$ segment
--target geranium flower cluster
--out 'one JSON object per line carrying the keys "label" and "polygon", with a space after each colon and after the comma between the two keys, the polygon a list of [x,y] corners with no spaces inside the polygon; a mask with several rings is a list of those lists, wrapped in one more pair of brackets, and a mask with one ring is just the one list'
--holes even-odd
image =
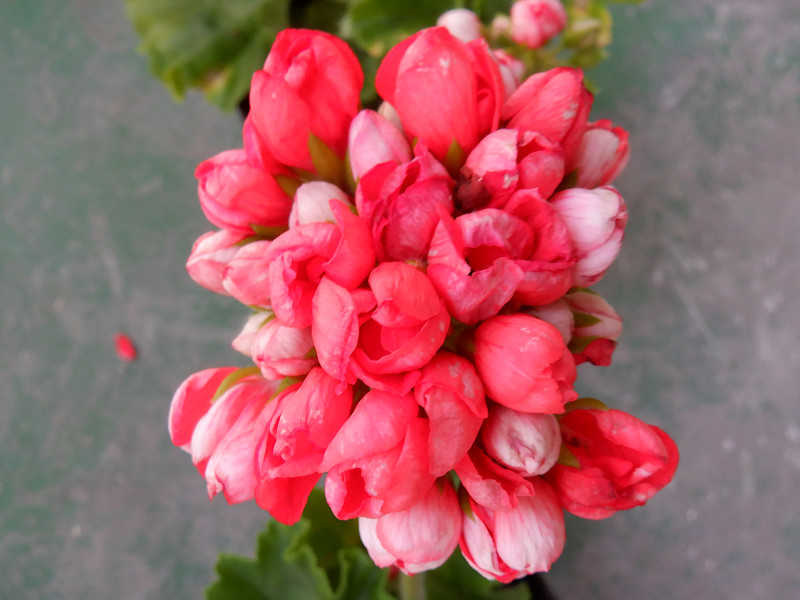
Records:
{"label": "geranium flower cluster", "polygon": [[678,451],[668,435],[628,414],[578,397],[574,389],[577,363],[609,364],[622,325],[619,317],[599,295],[585,288],[600,279],[619,251],[628,214],[622,196],[609,185],[628,159],[627,134],[607,121],[588,122],[592,99],[578,69],[558,68],[519,81],[520,66],[479,39],[464,41],[438,26],[419,32],[391,50],[377,72],[377,89],[385,102],[379,111],[361,110],[358,98],[364,75],[347,44],[321,31],[289,30],[280,33],[262,70],[254,74],[242,149],[225,151],[200,164],[197,171],[201,208],[218,230],[199,237],[188,260],[187,269],[197,283],[251,307],[254,312],[232,345],[253,360],[254,366],[209,369],[190,376],[174,395],[168,423],[173,442],[190,453],[212,496],[220,492],[232,503],[253,499],[284,524],[298,521],[310,492],[324,474],[325,497],[338,519],[358,518],[362,540],[376,564],[414,573],[441,565],[459,545],[468,562],[483,575],[504,582],[550,568],[565,542],[563,510],[592,520],[644,503],[672,479]]}

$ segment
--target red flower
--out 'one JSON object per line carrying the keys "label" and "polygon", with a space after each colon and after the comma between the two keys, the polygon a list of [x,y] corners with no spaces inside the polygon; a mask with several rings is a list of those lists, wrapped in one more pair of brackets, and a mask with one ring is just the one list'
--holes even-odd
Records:
{"label": "red flower", "polygon": [[443,27],[434,27],[417,33],[394,47],[386,56],[377,72],[376,85],[379,94],[395,108],[400,117],[407,137],[419,139],[453,172],[457,171],[466,156],[484,135],[497,127],[504,94],[502,80],[499,70],[483,40],[476,40],[466,44],[456,38]]}
{"label": "red flower", "polygon": [[429,471],[428,451],[429,426],[427,419],[418,417],[419,406],[410,395],[401,396],[373,389],[362,398],[351,415],[330,443],[319,470],[328,472],[325,485],[326,498],[336,518],[375,517],[410,508],[421,500],[436,479]]}
{"label": "red flower", "polygon": [[576,376],[574,361],[557,329],[550,324],[525,314],[495,316],[481,324],[475,332],[475,364],[490,398],[501,404],[522,412],[547,413],[562,413],[564,404],[577,398],[577,394],[572,389]]}
{"label": "red flower", "polygon": [[280,163],[315,174],[321,165],[315,165],[309,147],[311,136],[317,138],[340,159],[344,158],[347,145],[347,135],[350,122],[358,112],[363,75],[358,60],[346,43],[332,35],[318,31],[287,29],[278,34],[262,70],[255,73],[252,80],[250,98],[252,125],[268,151]]}
{"label": "red flower", "polygon": [[658,428],[647,424],[627,413],[619,410],[575,409],[561,417],[560,425],[563,442],[581,466],[570,466],[559,463],[547,474],[547,478],[553,485],[564,508],[575,515],[590,519],[599,519],[607,517],[618,511],[642,505],[671,481],[677,468],[679,457],[677,447],[670,437]]}
{"label": "red flower", "polygon": [[509,128],[540,133],[552,141],[561,145],[565,156],[567,173],[573,168],[576,152],[585,131],[592,102],[592,96],[583,84],[583,74],[580,69],[562,67],[531,75],[504,104],[501,116]]}
{"label": "red flower", "polygon": [[254,228],[286,228],[292,204],[291,198],[282,189],[272,174],[249,165],[245,150],[228,150],[202,162],[195,171],[195,175],[198,180],[198,194],[202,210],[210,222],[219,227],[242,232],[249,235],[254,233]]}

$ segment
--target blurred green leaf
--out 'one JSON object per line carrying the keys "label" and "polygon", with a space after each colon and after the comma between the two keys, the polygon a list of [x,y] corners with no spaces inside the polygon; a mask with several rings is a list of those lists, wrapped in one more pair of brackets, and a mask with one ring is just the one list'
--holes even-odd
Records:
{"label": "blurred green leaf", "polygon": [[342,32],[344,36],[352,39],[373,56],[382,56],[392,47],[410,35],[424,28],[435,25],[438,15],[458,5],[454,0],[430,0],[411,4],[406,0],[351,0],[350,9],[342,22]]}
{"label": "blurred green leaf", "polygon": [[395,596],[391,595],[386,591],[388,576],[388,569],[378,569],[363,549],[349,548],[339,552],[342,568],[342,579],[336,593],[336,600],[396,600]]}
{"label": "blurred green leaf", "polygon": [[252,73],[261,67],[277,32],[288,25],[288,0],[241,0],[221,2],[217,0],[125,0],[126,11],[141,39],[140,49],[148,57],[151,71],[163,81],[176,99],[182,99],[189,88],[199,88],[204,91],[208,100],[226,110],[233,109],[249,90]]}
{"label": "blurred green leaf", "polygon": [[493,18],[499,14],[503,14],[508,15],[511,7],[515,0],[473,0],[471,3],[471,8],[479,17],[485,23],[490,23]]}
{"label": "blurred green leaf", "polygon": [[305,28],[323,30],[338,35],[340,31],[340,21],[344,16],[348,8],[349,0],[314,0],[304,6],[300,14],[300,20],[299,25]]}

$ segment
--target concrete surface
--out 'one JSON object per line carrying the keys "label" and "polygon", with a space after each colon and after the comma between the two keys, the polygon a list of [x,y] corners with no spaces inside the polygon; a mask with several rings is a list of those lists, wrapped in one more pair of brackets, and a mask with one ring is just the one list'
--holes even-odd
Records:
{"label": "concrete surface", "polygon": [[[196,202],[192,170],[200,160],[239,143],[239,118],[221,114],[195,97],[177,107],[147,71],[119,2],[96,0],[4,0],[0,5],[0,192],[2,216],[0,223],[0,382],[0,599],[196,599],[211,580],[214,558],[219,550],[249,553],[266,516],[255,507],[206,502],[203,483],[184,454],[170,445],[164,424],[171,392],[191,371],[241,361],[226,345],[245,316],[236,304],[193,285],[182,268],[194,238],[208,228]],[[682,450],[682,463],[674,483],[647,506],[600,522],[568,521],[568,548],[548,578],[562,599],[612,600],[634,598],[727,600],[794,597],[800,587],[800,345],[800,315],[793,301],[800,296],[800,152],[800,4],[795,0],[677,0],[616,7],[617,35],[610,61],[593,75],[601,91],[594,112],[630,129],[634,157],[619,183],[632,215],[622,256],[600,287],[625,320],[626,330],[612,368],[581,367],[580,391],[606,400],[670,431]],[[140,360],[126,365],[113,356],[112,337],[118,329],[130,334],[139,346]]]}

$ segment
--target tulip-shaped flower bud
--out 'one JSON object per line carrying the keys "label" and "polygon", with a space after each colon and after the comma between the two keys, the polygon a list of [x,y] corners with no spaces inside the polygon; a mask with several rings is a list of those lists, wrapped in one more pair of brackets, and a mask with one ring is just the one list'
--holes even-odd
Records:
{"label": "tulip-shaped flower bud", "polygon": [[312,173],[318,173],[326,178],[339,167],[330,163],[344,158],[350,121],[358,113],[363,74],[358,60],[346,43],[332,35],[319,31],[288,29],[278,34],[262,69],[254,74],[251,85],[250,100],[252,125],[270,155],[282,164]]}
{"label": "tulip-shaped flower bud", "polygon": [[352,201],[340,188],[333,184],[321,181],[303,183],[296,191],[293,205],[289,217],[289,228],[304,224],[326,222],[334,223],[337,219],[330,205],[330,200],[336,200],[349,207],[353,206]]}
{"label": "tulip-shaped flower bud", "polygon": [[356,181],[360,180],[367,172],[377,165],[388,162],[393,162],[397,165],[412,161],[411,148],[399,128],[380,113],[370,110],[362,110],[353,120],[350,126],[348,140],[348,149],[350,164],[353,176]]}
{"label": "tulip-shaped flower bud", "polygon": [[576,187],[583,188],[591,188],[608,185],[620,174],[627,164],[630,156],[630,150],[627,131],[620,127],[613,127],[610,120],[601,120],[595,123],[589,123],[578,148],[574,166],[577,171]]}
{"label": "tulip-shaped flower bud", "polygon": [[550,39],[562,31],[567,24],[567,14],[561,0],[519,0],[512,5],[510,13],[511,23],[511,36],[514,41],[533,49],[541,47]]}
{"label": "tulip-shaped flower bud", "polygon": [[231,367],[203,371],[190,376],[177,390],[172,400],[169,416],[169,432],[173,443],[191,454],[193,463],[205,478],[210,499],[221,490],[230,504],[253,499],[257,482],[255,467],[256,448],[261,431],[256,424],[262,417],[262,412],[272,410],[268,401],[277,388],[277,383]]}
{"label": "tulip-shaped flower bud", "polygon": [[548,323],[526,314],[497,315],[483,323],[475,330],[475,347],[474,362],[489,397],[502,405],[522,412],[555,414],[563,412],[564,404],[578,397],[572,388],[576,378],[574,361],[557,329]]}
{"label": "tulip-shaped flower bud", "polygon": [[574,245],[577,262],[575,266],[574,284],[581,287],[587,287],[599,281],[619,253],[624,235],[624,230],[628,217],[626,206],[623,197],[612,187],[605,187],[592,190],[573,188],[557,193],[550,202],[566,224],[571,239]]}
{"label": "tulip-shaped flower bud", "polygon": [[231,345],[234,349],[248,357],[251,356],[252,345],[256,335],[263,325],[275,317],[272,312],[267,310],[258,310],[248,317],[239,334],[232,340]]}
{"label": "tulip-shaped flower bud", "polygon": [[437,568],[447,560],[458,545],[462,523],[462,514],[456,493],[448,479],[444,478],[438,481],[417,504],[408,509],[383,516],[377,519],[359,518],[359,532],[363,543],[376,565],[383,568],[394,565],[407,574],[413,574]]}
{"label": "tulip-shaped flower bud", "polygon": [[504,511],[489,510],[469,499],[470,512],[464,515],[460,546],[465,559],[484,577],[506,583],[529,574],[547,571],[563,550],[566,534],[562,509],[552,488],[543,480],[537,477],[532,480],[535,495],[520,497],[517,507]]}
{"label": "tulip-shaped flower bud", "polygon": [[194,174],[198,180],[198,194],[202,210],[210,222],[220,227],[237,231],[252,235],[254,231],[265,229],[282,229],[286,227],[288,215],[291,209],[291,200],[272,174],[252,166],[248,163],[244,150],[227,150],[199,164]]}
{"label": "tulip-shaped flower bud", "polygon": [[561,67],[535,74],[528,78],[503,105],[501,117],[506,127],[535,132],[542,134],[553,142],[561,145],[565,157],[567,173],[572,170],[577,150],[587,125],[593,97],[583,84],[583,74],[580,69]]}
{"label": "tulip-shaped flower bud", "polygon": [[311,332],[311,327],[299,328],[288,327],[281,324],[278,320],[274,318],[258,330],[253,339],[251,350],[252,359],[267,379],[280,379],[287,376],[297,376],[306,374],[318,363],[313,351],[313,342]]}
{"label": "tulip-shaped flower bud", "polygon": [[587,361],[600,366],[607,366],[611,364],[612,356],[617,344],[616,340],[622,332],[622,320],[613,308],[598,294],[589,289],[577,288],[566,295],[563,299],[573,314],[573,331],[569,346],[577,365]]}
{"label": "tulip-shaped flower bud", "polygon": [[484,40],[475,40],[467,44],[456,38],[443,27],[434,27],[417,33],[393,48],[386,56],[377,72],[376,87],[381,97],[392,105],[399,115],[408,139],[418,138],[453,173],[457,172],[466,156],[486,133],[496,128],[504,95],[502,78]]}
{"label": "tulip-shaped flower bud", "polygon": [[557,463],[547,475],[547,480],[553,485],[564,508],[575,515],[589,519],[603,519],[620,510],[626,510],[643,504],[670,482],[677,468],[679,457],[677,447],[670,437],[658,428],[647,424],[623,411],[595,409],[573,409],[562,417],[560,423],[563,443],[571,452],[579,466]]}
{"label": "tulip-shaped flower bud", "polygon": [[194,281],[207,289],[223,295],[231,295],[223,286],[223,277],[229,263],[240,248],[236,245],[247,238],[250,234],[224,230],[204,234],[198,238],[194,244],[186,265],[187,272]]}
{"label": "tulip-shaped flower bud", "polygon": [[500,405],[493,405],[480,433],[481,442],[488,455],[500,463],[528,477],[544,474],[551,469],[558,459],[561,446],[561,438],[558,423],[554,416],[546,414],[538,414],[522,413]]}
{"label": "tulip-shaped flower bud", "polygon": [[436,24],[446,28],[452,35],[465,43],[477,39],[481,38],[481,30],[482,26],[477,14],[467,9],[459,8],[449,10],[442,14],[437,20]]}

